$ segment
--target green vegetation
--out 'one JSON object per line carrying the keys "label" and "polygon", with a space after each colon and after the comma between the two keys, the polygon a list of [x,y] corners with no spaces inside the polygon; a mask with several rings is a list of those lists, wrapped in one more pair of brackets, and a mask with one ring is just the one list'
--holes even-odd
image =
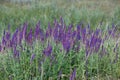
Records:
{"label": "green vegetation", "polygon": [[[86,0],[42,0],[38,1],[26,2],[19,2],[21,3],[15,2],[8,2],[0,1],[0,32],[3,34],[0,34],[0,80],[70,80],[87,80],[85,79],[92,80],[118,80],[120,77],[120,56],[119,58],[120,52],[120,44],[119,46],[120,40],[120,33],[119,35],[120,27],[120,7],[119,5],[120,1],[118,0],[107,0],[103,1],[91,0],[92,1]],[[36,39],[33,34],[35,33],[36,23],[37,25],[40,20],[40,24],[39,26],[44,32],[42,33],[45,33],[48,28],[48,24],[50,23],[53,31],[55,27],[54,20],[56,19],[58,22],[58,24],[62,24],[60,18],[62,17],[64,21],[64,25],[66,25],[68,29],[69,28],[68,26],[72,24],[73,26],[72,31],[76,30],[77,25],[82,23],[81,28],[82,26],[82,28],[84,32],[84,28],[89,29],[86,31],[92,31],[91,34],[86,34],[88,39],[85,39],[86,42],[90,40],[93,41],[88,36],[92,36],[99,28],[102,32],[98,35],[103,34],[99,37],[104,41],[97,52],[92,51],[92,55],[91,53],[88,58],[85,56],[87,48],[84,46],[88,45],[83,41],[85,40],[76,41],[75,45],[76,47],[76,43],[80,44],[80,48],[78,52],[77,52],[72,49],[68,52],[65,51],[63,42],[58,40],[58,43],[51,39],[51,38],[55,36],[53,35],[49,38],[45,38],[44,42],[38,40],[38,42]],[[32,33],[30,34],[34,37],[32,46],[25,40],[24,42],[24,38],[21,44],[21,45],[16,44],[17,46],[9,48],[5,46],[2,45],[3,36],[5,36],[4,34],[4,30],[5,30],[7,34],[9,24],[10,26],[11,39],[13,35],[14,35],[18,28],[20,32],[22,27],[26,24],[24,23],[28,23],[27,35],[24,35],[28,37],[28,32],[29,34],[31,27],[32,29]],[[47,47],[49,43],[52,47],[52,51],[51,56],[48,57],[43,51]],[[15,52],[16,52],[19,51],[20,55],[19,59],[14,56]],[[109,30],[113,31],[110,29],[113,29],[114,34],[116,35],[114,37],[112,33],[110,34],[109,35]],[[86,27],[90,25],[90,29]],[[102,59],[98,57],[102,55]],[[66,33],[69,30],[65,29]],[[104,37],[107,36],[107,39]],[[116,31],[114,32],[114,28]],[[5,47],[4,51],[3,47]],[[16,50],[14,53],[14,49]],[[31,64],[31,60],[32,58],[32,62]],[[112,27],[115,26],[115,28]],[[84,38],[83,35],[82,38]],[[2,50],[1,49],[2,46]]]}

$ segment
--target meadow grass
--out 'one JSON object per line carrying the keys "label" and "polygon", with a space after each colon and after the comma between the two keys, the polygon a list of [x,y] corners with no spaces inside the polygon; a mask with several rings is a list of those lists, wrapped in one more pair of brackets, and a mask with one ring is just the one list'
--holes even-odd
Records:
{"label": "meadow grass", "polygon": [[13,29],[17,27],[15,26],[20,26],[20,24],[22,24],[27,21],[28,22],[29,22],[31,27],[32,26],[35,24],[40,20],[44,27],[45,26],[46,26],[48,22],[52,22],[55,18],[59,20],[59,19],[61,15],[64,19],[66,24],[69,25],[70,23],[77,24],[83,21],[84,22],[86,22],[86,24],[90,23],[92,27],[97,26],[103,19],[103,22],[107,24],[108,23],[114,23],[119,24],[120,15],[119,14],[120,10],[117,4],[118,3],[114,1],[112,2],[107,0],[105,1],[93,1],[95,0],[90,1],[84,0],[86,1],[66,1],[68,0],[63,1],[51,0],[53,1],[48,1],[44,0],[46,1],[41,1],[36,4],[35,3],[26,5],[7,3],[3,3],[6,5],[1,4],[0,7],[0,20],[1,28],[3,28],[9,24],[14,27],[13,28]]}
{"label": "meadow grass", "polygon": [[[18,61],[13,55],[13,51],[8,49],[2,52],[0,52],[0,80],[69,80],[70,76],[76,67],[76,78],[70,80],[87,80],[85,79],[92,80],[118,80],[120,77],[120,61],[119,57],[117,63],[112,63],[112,62],[116,56],[116,54],[120,52],[118,47],[117,52],[117,53],[113,51],[114,48],[117,41],[119,42],[119,39],[110,37],[105,41],[104,46],[108,54],[102,57],[102,58],[103,59],[99,58],[98,54],[94,53],[88,57],[87,61],[88,61],[87,67],[88,73],[87,78],[85,73],[86,71],[86,64],[85,49],[84,45],[80,48],[79,52],[75,52],[72,49],[66,57],[64,50],[61,51],[59,48],[63,47],[62,46],[61,44],[57,45],[50,39],[53,47],[53,57],[47,57],[43,56],[43,51],[47,45],[47,41],[43,46],[42,42],[38,42],[40,41],[34,43],[34,49],[30,46],[23,43],[25,50],[21,50],[20,46],[16,47],[20,50],[20,58]],[[103,30],[103,36],[107,33],[108,27],[112,27],[113,22],[117,27],[117,33],[119,33],[120,21],[120,10],[119,1],[117,0],[113,1],[113,0],[98,1],[94,0],[89,1],[87,0],[83,1],[75,0],[76,1],[70,0],[58,0],[50,0],[52,1],[44,0],[40,0],[42,1],[27,3],[9,3],[3,2],[0,6],[0,31],[2,34],[0,34],[1,38],[0,37],[1,41],[2,39],[4,29],[7,30],[8,25],[11,25],[10,30],[12,34],[15,32],[16,28],[23,26],[24,23],[27,22],[29,27],[27,28],[31,29],[29,28],[35,29],[36,24],[40,21],[41,28],[45,31],[47,28],[49,22],[53,27],[55,18],[59,23],[60,21],[60,17],[62,17],[66,26],[68,26],[72,23],[74,27],[82,22],[83,23],[83,27],[87,27],[89,23],[91,29],[95,31],[98,27],[99,28]],[[32,54],[35,54],[35,58],[31,64],[30,61]]]}

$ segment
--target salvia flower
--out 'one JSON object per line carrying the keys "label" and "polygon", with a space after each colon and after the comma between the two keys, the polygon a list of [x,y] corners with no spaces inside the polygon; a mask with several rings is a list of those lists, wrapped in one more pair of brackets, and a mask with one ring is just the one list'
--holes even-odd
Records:
{"label": "salvia flower", "polygon": [[79,40],[81,39],[81,36],[79,31],[78,30],[76,39]]}
{"label": "salvia flower", "polygon": [[86,37],[86,28],[84,28],[81,30],[81,34],[83,42],[85,43]]}
{"label": "salvia flower", "polygon": [[7,40],[10,40],[10,36],[11,36],[10,32],[6,32],[6,36],[5,34]]}
{"label": "salvia flower", "polygon": [[39,39],[40,37],[40,30],[41,32],[40,27],[40,22],[38,22],[35,29],[34,35],[36,39]]}
{"label": "salvia flower", "polygon": [[0,44],[0,53],[2,50],[2,46]]}
{"label": "salvia flower", "polygon": [[19,38],[19,43],[20,45],[23,39],[23,35],[22,31],[19,31],[19,36],[18,34]]}
{"label": "salvia flower", "polygon": [[26,41],[27,39],[28,44],[32,44],[33,43],[33,39],[32,30],[31,28],[30,31],[27,36]]}
{"label": "salvia flower", "polygon": [[47,49],[46,47],[43,51],[43,54],[48,57],[49,56],[51,55],[52,51],[52,46],[48,44]]}
{"label": "salvia flower", "polygon": [[52,29],[50,25],[50,24],[49,22],[48,27],[46,31],[46,38],[50,37],[52,34]]}
{"label": "salvia flower", "polygon": [[35,38],[35,39],[39,40],[44,41],[45,37],[45,33],[44,33],[43,29],[40,28],[40,21],[39,21],[36,26],[34,34]]}
{"label": "salvia flower", "polygon": [[55,27],[53,31],[53,33],[54,41],[58,41],[59,33],[59,28],[57,27]]}
{"label": "salvia flower", "polygon": [[40,33],[40,40],[43,41],[45,40],[45,34],[43,30],[41,28]]}
{"label": "salvia flower", "polygon": [[6,46],[6,43],[5,36],[3,36],[2,41],[2,46]]}
{"label": "salvia flower", "polygon": [[16,46],[18,42],[18,38],[17,35],[18,37],[18,32],[19,30],[17,28],[12,37],[11,44],[12,42],[12,46]]}
{"label": "salvia flower", "polygon": [[63,45],[63,49],[67,52],[69,52],[71,47],[71,43],[73,43],[69,40],[63,40],[62,45]]}
{"label": "salvia flower", "polygon": [[69,80],[75,80],[76,76],[76,69],[75,67],[71,75],[70,76]]}
{"label": "salvia flower", "polygon": [[10,32],[6,32],[5,38],[6,40],[6,46],[9,47],[10,47],[10,42],[11,36]]}

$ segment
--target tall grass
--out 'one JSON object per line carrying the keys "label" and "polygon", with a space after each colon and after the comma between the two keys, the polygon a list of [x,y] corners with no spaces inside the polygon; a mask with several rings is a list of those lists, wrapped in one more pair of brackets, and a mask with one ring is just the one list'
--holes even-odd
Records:
{"label": "tall grass", "polygon": [[[93,28],[94,26],[98,25],[103,19],[103,22],[110,23],[114,22],[118,24],[119,23],[119,6],[115,8],[118,8],[118,9],[114,10],[115,6],[112,10],[109,6],[109,9],[108,7],[109,12],[106,12],[106,11],[102,5],[102,3],[98,4],[91,1],[91,3],[89,0],[89,3],[82,1],[75,1],[68,3],[68,1],[61,1],[53,0],[51,1],[41,1],[36,3],[38,4],[25,5],[13,4],[5,3],[5,5],[0,5],[0,20],[1,24],[0,26],[5,28],[5,25],[6,27],[9,23],[13,28],[13,29],[17,27],[15,26],[20,26],[23,22],[27,22],[26,21],[30,23],[30,26],[33,26],[39,19],[44,26],[48,25],[46,23],[53,21],[56,17],[57,20],[61,15],[64,19],[66,24],[69,25],[71,22],[75,24],[79,23],[83,21],[85,21],[87,25],[89,22]],[[94,7],[97,5],[98,5],[98,7]],[[103,10],[100,9],[102,8]],[[6,5],[8,6],[5,6]],[[105,7],[106,9],[106,6]]]}
{"label": "tall grass", "polygon": [[[75,50],[70,49],[69,54],[65,55],[66,53],[63,49],[62,44],[55,45],[57,44],[50,38],[49,39],[52,46],[52,56],[48,57],[45,56],[43,51],[48,45],[49,41],[44,42],[44,44],[40,41],[34,41],[34,45],[30,46],[30,45],[23,41],[22,44],[23,47],[19,46],[18,45],[16,49],[20,51],[20,55],[19,59],[14,56],[14,52],[12,48],[3,50],[0,54],[0,80],[29,80],[27,79],[34,80],[69,80],[72,76],[72,80],[76,79],[77,80],[83,80],[87,79],[91,80],[95,79],[96,80],[100,79],[101,80],[111,80],[111,79],[115,80],[119,79],[120,75],[120,63],[119,56],[115,56],[118,55],[120,51],[119,46],[114,52],[114,48],[115,48],[117,43],[119,43],[119,35],[113,37],[110,35],[108,35],[109,31],[110,28],[111,30],[114,23],[117,30],[115,34],[119,34],[120,20],[120,8],[117,2],[119,1],[114,2],[111,1],[113,0],[99,1],[98,2],[94,0],[90,1],[86,0],[85,1],[81,0],[81,1],[77,0],[73,1],[74,0],[50,0],[52,1],[45,0],[41,0],[37,2],[33,1],[29,3],[19,2],[21,3],[15,2],[0,4],[0,32],[3,34],[0,34],[0,40],[2,40],[4,35],[4,30],[8,31],[7,30],[9,25],[10,25],[10,31],[12,36],[14,34],[16,29],[20,29],[23,25],[24,23],[28,23],[28,33],[31,28],[33,29],[33,33],[35,32],[34,30],[39,20],[40,22],[40,27],[44,30],[42,31],[46,31],[48,27],[48,23],[50,23],[52,28],[54,27],[54,20],[56,19],[60,25],[61,20],[58,18],[62,17],[67,28],[71,23],[73,26],[73,30],[76,29],[77,25],[82,23],[82,28],[85,28],[89,26],[91,27],[88,30],[95,32],[98,28],[102,30],[102,38],[106,36],[107,40],[105,40],[104,45],[103,43],[104,49],[101,45],[99,52],[94,52],[86,58],[85,53],[86,53],[85,46],[85,45],[81,40],[80,45],[81,43],[80,48],[78,52],[73,51]],[[116,57],[118,57],[116,62],[114,64],[114,61]],[[101,59],[99,55],[104,55]],[[101,50],[104,52],[100,52]],[[110,3],[112,2],[113,4]]]}

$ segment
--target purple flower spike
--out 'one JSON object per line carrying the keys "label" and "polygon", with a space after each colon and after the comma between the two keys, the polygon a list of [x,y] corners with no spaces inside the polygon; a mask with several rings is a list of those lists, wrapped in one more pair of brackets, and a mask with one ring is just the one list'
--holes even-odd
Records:
{"label": "purple flower spike", "polygon": [[73,31],[72,34],[72,39],[76,38],[77,31]]}
{"label": "purple flower spike", "polygon": [[0,53],[2,50],[2,46],[0,44]]}
{"label": "purple flower spike", "polygon": [[69,51],[71,47],[71,41],[69,40],[65,40],[62,42],[63,48],[66,52],[70,52]]}
{"label": "purple flower spike", "polygon": [[22,31],[19,31],[19,36],[18,34],[19,38],[19,43],[20,45],[23,39],[23,35]]}
{"label": "purple flower spike", "polygon": [[81,39],[80,32],[77,32],[77,40],[80,40]]}
{"label": "purple flower spike", "polygon": [[35,34],[35,38],[38,39],[40,38],[40,30],[41,32],[40,25],[40,21],[39,21],[36,26],[34,36]]}
{"label": "purple flower spike", "polygon": [[47,57],[51,55],[52,51],[52,46],[48,44],[47,48],[45,48],[43,52],[46,57],[47,55]]}
{"label": "purple flower spike", "polygon": [[30,62],[31,64],[34,59],[36,55],[34,53],[31,55]]}
{"label": "purple flower spike", "polygon": [[14,48],[14,52],[13,50],[14,56],[15,58],[19,58],[20,54],[18,50],[17,51],[15,46]]}
{"label": "purple flower spike", "polygon": [[10,36],[11,36],[10,32],[6,32],[6,39],[9,40],[10,40]]}
{"label": "purple flower spike", "polygon": [[12,45],[10,46],[16,46],[18,42],[18,30],[17,28],[12,37],[11,43]]}
{"label": "purple flower spike", "polygon": [[6,43],[5,36],[3,36],[2,41],[2,46],[6,46]]}
{"label": "purple flower spike", "polygon": [[76,69],[74,67],[74,70],[70,76],[69,80],[75,80],[76,74]]}
{"label": "purple flower spike", "polygon": [[97,29],[94,34],[94,35],[98,36],[100,33],[100,29]]}
{"label": "purple flower spike", "polygon": [[80,32],[81,28],[81,24],[79,25],[77,25],[77,31]]}
{"label": "purple flower spike", "polygon": [[50,25],[50,23],[48,23],[48,29],[46,31],[46,38],[50,37],[52,34],[52,29]]}
{"label": "purple flower spike", "polygon": [[38,40],[44,41],[45,37],[44,31],[40,28],[40,21],[39,21],[36,26],[34,34],[35,38]]}
{"label": "purple flower spike", "polygon": [[31,28],[30,31],[28,34],[26,39],[29,44],[32,44],[33,43],[33,39],[32,30]]}
{"label": "purple flower spike", "polygon": [[53,31],[53,36],[55,41],[57,41],[59,36],[59,31],[58,27],[55,27]]}
{"label": "purple flower spike", "polygon": [[43,41],[45,40],[45,34],[43,30],[41,28],[40,33],[40,40]]}
{"label": "purple flower spike", "polygon": [[86,28],[84,28],[81,30],[81,34],[83,42],[85,43],[86,35]]}

